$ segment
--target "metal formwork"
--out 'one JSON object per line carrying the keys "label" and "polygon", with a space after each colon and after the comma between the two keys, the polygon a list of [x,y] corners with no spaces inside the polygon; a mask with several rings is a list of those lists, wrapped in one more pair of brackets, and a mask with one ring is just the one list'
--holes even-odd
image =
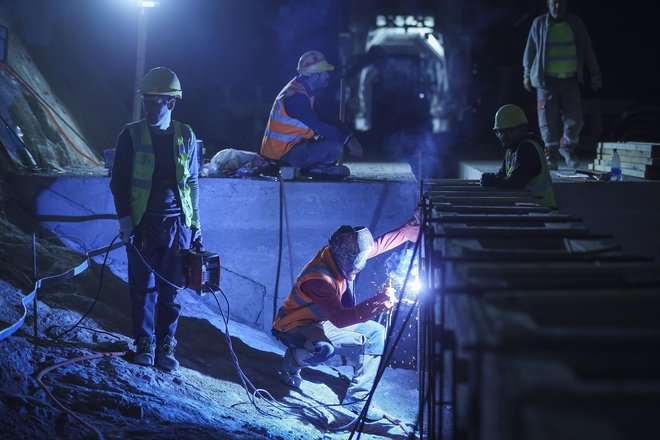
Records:
{"label": "metal formwork", "polygon": [[653,422],[652,412],[660,407],[660,287],[660,269],[652,259],[624,253],[612,237],[592,234],[575,217],[550,212],[534,203],[527,193],[481,188],[476,181],[438,180],[423,182],[424,234],[423,269],[426,287],[420,299],[420,423],[422,438],[519,439],[547,439],[552,426],[552,438],[641,438]]}

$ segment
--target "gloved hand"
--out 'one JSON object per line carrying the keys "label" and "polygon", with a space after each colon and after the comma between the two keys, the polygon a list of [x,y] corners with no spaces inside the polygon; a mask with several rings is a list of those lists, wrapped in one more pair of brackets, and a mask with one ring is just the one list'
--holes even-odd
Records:
{"label": "gloved hand", "polygon": [[533,88],[531,81],[529,77],[525,77],[523,81],[524,88],[529,92],[531,92]]}
{"label": "gloved hand", "polygon": [[595,91],[601,88],[602,88],[602,81],[601,77],[592,77],[590,83],[590,89],[593,91]]}
{"label": "gloved hand", "polygon": [[397,301],[396,294],[396,290],[391,287],[391,283],[388,279],[388,282],[380,288],[377,292],[375,296],[377,300],[381,302],[385,305],[387,309],[391,309]]}
{"label": "gloved hand", "polygon": [[421,223],[421,212],[420,207],[417,207],[413,213],[411,223],[411,225],[415,226],[419,226]]}
{"label": "gloved hand", "polygon": [[496,179],[496,175],[493,173],[483,173],[480,180],[481,186],[494,186]]}
{"label": "gloved hand", "polygon": [[130,243],[133,232],[133,228],[132,221],[130,216],[126,216],[119,219],[119,229],[118,234],[121,241],[126,245]]}
{"label": "gloved hand", "polygon": [[202,237],[201,228],[198,228],[193,226],[192,228],[191,226],[191,244],[190,248],[192,249],[196,249],[198,251],[203,251],[204,249],[203,245],[202,244]]}

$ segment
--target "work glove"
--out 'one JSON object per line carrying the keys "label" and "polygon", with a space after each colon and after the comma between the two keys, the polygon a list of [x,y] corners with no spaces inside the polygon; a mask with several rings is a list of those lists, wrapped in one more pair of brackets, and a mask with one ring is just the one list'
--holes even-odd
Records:
{"label": "work glove", "polygon": [[377,292],[375,296],[377,300],[383,304],[388,310],[392,308],[395,304],[397,300],[396,295],[396,291],[391,285],[391,281],[388,280],[388,282],[380,288]]}
{"label": "work glove", "polygon": [[599,77],[592,77],[590,83],[590,89],[593,91],[595,91],[601,88],[602,88],[602,79]]}
{"label": "work glove", "polygon": [[193,226],[191,229],[191,244],[190,248],[195,249],[200,252],[204,250],[204,248],[202,244],[202,237],[201,228],[200,228]]}
{"label": "work glove", "polygon": [[481,186],[494,186],[495,183],[497,179],[496,175],[493,173],[483,173],[480,180]]}
{"label": "work glove", "polygon": [[531,81],[529,77],[525,77],[523,81],[524,88],[529,92],[531,92],[533,88]]}
{"label": "work glove", "polygon": [[119,229],[118,234],[121,241],[126,245],[130,244],[133,233],[133,226],[132,221],[130,216],[126,216],[119,219]]}

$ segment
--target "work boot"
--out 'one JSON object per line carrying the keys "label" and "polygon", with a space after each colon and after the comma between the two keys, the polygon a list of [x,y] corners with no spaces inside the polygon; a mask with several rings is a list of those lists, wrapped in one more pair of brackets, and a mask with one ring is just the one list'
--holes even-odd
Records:
{"label": "work boot", "polygon": [[286,350],[282,363],[282,367],[277,373],[281,380],[287,385],[294,388],[298,389],[301,387],[303,380],[300,374],[301,369],[295,361],[293,357],[293,353],[291,348]]}
{"label": "work boot", "polygon": [[579,166],[579,162],[575,154],[570,149],[566,148],[560,148],[559,153],[563,158],[565,162],[567,167],[570,169],[577,169]]}
{"label": "work boot", "polygon": [[300,374],[300,369],[295,370],[278,370],[277,374],[283,382],[288,386],[298,389],[300,389],[302,384],[303,380]]}
{"label": "work boot", "polygon": [[[379,407],[372,402],[369,407],[365,416],[365,420],[369,422],[374,422],[383,419],[385,415],[384,411]],[[342,403],[343,407],[347,409],[355,415],[359,415],[362,411],[365,402],[361,401],[356,401],[351,403]]]}
{"label": "work boot", "polygon": [[179,362],[174,358],[175,347],[177,343],[176,339],[170,336],[165,336],[164,338],[158,345],[156,353],[156,366],[167,371],[173,371],[177,370],[179,366]]}
{"label": "work boot", "polygon": [[146,366],[154,366],[154,355],[155,345],[152,337],[142,337],[137,339],[134,343],[136,347],[136,351],[133,357],[133,362],[139,365]]}

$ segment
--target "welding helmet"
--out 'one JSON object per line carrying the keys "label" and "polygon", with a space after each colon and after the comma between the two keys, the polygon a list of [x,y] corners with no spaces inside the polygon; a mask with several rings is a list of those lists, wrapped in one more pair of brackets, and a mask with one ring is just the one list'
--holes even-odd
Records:
{"label": "welding helmet", "polygon": [[365,266],[368,258],[374,248],[374,242],[372,234],[367,227],[361,226],[354,227],[347,225],[343,225],[336,229],[330,237],[329,243],[333,256],[338,267],[346,279],[352,280]]}
{"label": "welding helmet", "polygon": [[182,98],[182,92],[179,79],[173,71],[167,68],[161,67],[156,67],[148,72],[143,79],[138,93],[143,95],[147,94],[173,96],[180,99]]}
{"label": "welding helmet", "polygon": [[321,52],[317,51],[308,51],[301,56],[299,60],[297,68],[297,72],[301,74],[305,74],[318,72],[325,71],[331,71],[335,69],[334,65],[328,63],[325,57]]}
{"label": "welding helmet", "polygon": [[517,127],[518,126],[529,123],[523,110],[518,105],[508,104],[503,106],[496,112],[493,130],[500,130]]}

